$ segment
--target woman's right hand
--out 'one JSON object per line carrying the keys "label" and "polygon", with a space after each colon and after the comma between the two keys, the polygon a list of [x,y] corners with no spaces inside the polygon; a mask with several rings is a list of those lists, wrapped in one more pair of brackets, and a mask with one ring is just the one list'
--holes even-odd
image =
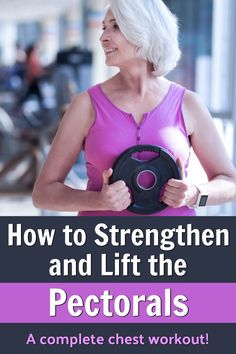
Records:
{"label": "woman's right hand", "polygon": [[112,168],[108,168],[110,169],[104,171],[103,174],[103,184],[100,196],[101,196],[101,202],[104,209],[104,210],[121,211],[127,209],[127,208],[131,203],[131,199],[129,190],[126,185],[124,181],[120,180],[115,182],[111,184],[109,184],[109,179],[111,176],[113,172]]}

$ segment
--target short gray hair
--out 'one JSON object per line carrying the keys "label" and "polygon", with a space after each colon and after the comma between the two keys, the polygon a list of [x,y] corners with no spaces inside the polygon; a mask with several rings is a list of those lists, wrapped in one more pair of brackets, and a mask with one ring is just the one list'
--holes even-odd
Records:
{"label": "short gray hair", "polygon": [[177,18],[171,12],[162,0],[109,0],[108,5],[108,9],[110,8],[114,16],[121,31],[127,39],[128,41],[137,46],[137,54],[139,58],[145,59],[154,65],[154,75],[159,76],[163,76],[176,67],[176,66],[181,54],[178,41],[178,29]]}

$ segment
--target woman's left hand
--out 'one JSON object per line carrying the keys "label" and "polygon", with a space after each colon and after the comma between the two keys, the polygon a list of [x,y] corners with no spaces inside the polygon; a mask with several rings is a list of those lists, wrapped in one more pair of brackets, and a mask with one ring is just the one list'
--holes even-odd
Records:
{"label": "woman's left hand", "polygon": [[178,208],[180,207],[193,205],[197,197],[197,195],[198,191],[196,186],[189,184],[185,178],[185,173],[184,166],[181,160],[182,159],[177,159],[177,163],[179,166],[181,175],[181,179],[180,180],[171,178],[173,179],[168,180],[167,184],[166,184],[164,192],[162,196],[162,201],[169,206],[173,208]]}

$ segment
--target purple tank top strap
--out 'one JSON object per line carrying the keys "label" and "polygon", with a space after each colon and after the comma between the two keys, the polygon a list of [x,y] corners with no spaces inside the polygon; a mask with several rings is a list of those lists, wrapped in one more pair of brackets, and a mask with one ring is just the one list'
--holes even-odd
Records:
{"label": "purple tank top strap", "polygon": [[175,83],[171,83],[171,89],[164,103],[163,108],[164,111],[170,111],[169,118],[170,116],[172,120],[173,118],[173,124],[179,127],[179,129],[183,132],[188,140],[188,136],[186,127],[183,115],[182,108],[184,94],[186,90],[185,87]]}
{"label": "purple tank top strap", "polygon": [[95,108],[101,109],[101,107],[104,107],[109,108],[108,102],[107,101],[104,96],[103,94],[102,96],[101,90],[99,86],[99,84],[93,86],[87,90],[91,98],[93,105],[94,103]]}
{"label": "purple tank top strap", "polygon": [[183,97],[185,92],[185,88],[182,86],[172,82],[168,93],[165,99],[164,106],[165,110],[168,107],[173,107],[173,109],[181,109]]}

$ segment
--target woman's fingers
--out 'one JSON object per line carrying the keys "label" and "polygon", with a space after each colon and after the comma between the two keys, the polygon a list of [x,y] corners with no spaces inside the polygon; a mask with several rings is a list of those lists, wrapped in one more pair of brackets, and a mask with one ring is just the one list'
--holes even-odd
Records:
{"label": "woman's fingers", "polygon": [[108,169],[103,171],[103,175],[102,173],[103,179],[103,185],[108,185],[109,183],[109,178],[112,176],[113,172],[112,168],[110,168]]}
{"label": "woman's fingers", "polygon": [[185,169],[184,165],[182,161],[183,160],[179,158],[178,157],[176,161],[179,167],[180,171],[181,180],[185,180]]}
{"label": "woman's fingers", "polygon": [[182,161],[179,157],[177,160],[178,167],[179,165],[181,179],[180,180],[171,178],[167,183],[162,197],[162,201],[169,206],[175,208],[181,207],[187,204],[188,197],[189,185],[185,179],[185,169]]}
{"label": "woman's fingers", "polygon": [[106,210],[121,211],[128,208],[127,207],[131,204],[131,199],[129,191],[124,181],[120,180],[113,183],[109,184],[109,179],[114,171],[110,167],[109,169],[104,171],[103,174],[103,184],[101,192],[101,197],[102,203],[105,209]]}

